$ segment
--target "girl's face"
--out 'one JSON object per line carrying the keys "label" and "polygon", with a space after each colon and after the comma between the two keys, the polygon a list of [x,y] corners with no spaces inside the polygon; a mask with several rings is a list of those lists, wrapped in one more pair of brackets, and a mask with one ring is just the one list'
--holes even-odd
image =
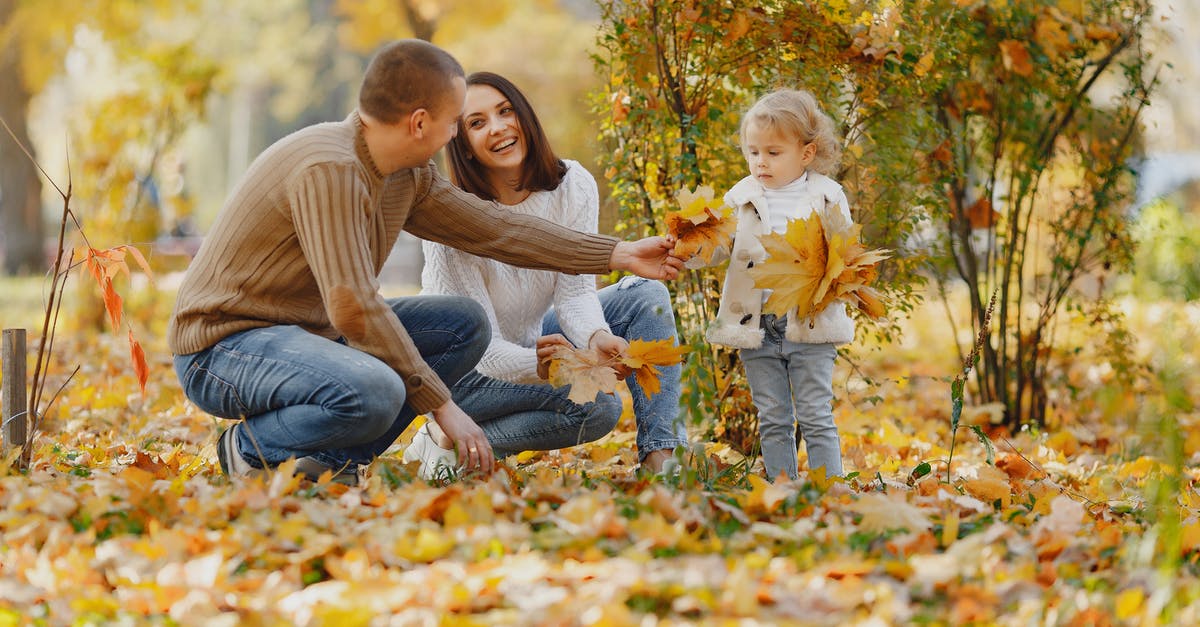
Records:
{"label": "girl's face", "polygon": [[773,129],[763,128],[758,122],[750,121],[745,128],[743,151],[747,161],[749,173],[765,187],[769,189],[777,189],[785,186],[802,176],[815,157],[816,149],[813,143],[803,143],[797,138],[787,137]]}
{"label": "girl's face", "polygon": [[519,171],[526,154],[526,146],[522,130],[514,107],[500,91],[488,85],[472,85],[467,88],[463,125],[472,155],[489,171]]}

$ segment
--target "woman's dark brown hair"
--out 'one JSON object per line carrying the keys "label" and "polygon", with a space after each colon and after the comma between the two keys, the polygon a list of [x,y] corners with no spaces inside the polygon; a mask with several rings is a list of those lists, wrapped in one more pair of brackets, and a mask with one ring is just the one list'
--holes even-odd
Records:
{"label": "woman's dark brown hair", "polygon": [[[522,92],[508,79],[491,72],[475,72],[466,77],[467,88],[476,85],[489,86],[497,90],[513,107],[526,147],[518,189],[531,191],[550,191],[558,187],[566,173],[567,167],[554,153],[532,107]],[[499,196],[487,178],[485,169],[477,159],[473,159],[464,120],[460,118],[458,132],[447,146],[450,179],[457,186],[486,200],[494,200]]]}

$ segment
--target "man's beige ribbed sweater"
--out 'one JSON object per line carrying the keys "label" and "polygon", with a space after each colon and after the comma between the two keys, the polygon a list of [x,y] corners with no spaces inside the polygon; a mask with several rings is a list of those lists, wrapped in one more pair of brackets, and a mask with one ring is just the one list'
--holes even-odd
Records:
{"label": "man's beige ribbed sweater", "polygon": [[243,330],[274,325],[297,325],[329,339],[344,337],[349,345],[375,356],[393,368],[406,382],[409,401],[418,412],[427,412],[449,400],[450,391],[422,359],[404,328],[378,292],[377,276],[402,229],[426,239],[519,266],[580,274],[606,272],[616,240],[609,236],[579,233],[543,220],[513,213],[455,188],[430,164],[383,176],[370,157],[357,112],[343,121],[310,126],[278,141],[256,159],[219,214],[181,284],[168,332],[168,344],[174,354],[190,354],[212,346],[224,337]]}

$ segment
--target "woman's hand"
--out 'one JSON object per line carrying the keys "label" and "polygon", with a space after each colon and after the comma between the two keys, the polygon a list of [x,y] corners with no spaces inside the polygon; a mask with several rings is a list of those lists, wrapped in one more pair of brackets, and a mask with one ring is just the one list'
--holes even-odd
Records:
{"label": "woman's hand", "polygon": [[553,334],[539,337],[536,341],[537,365],[537,374],[540,379],[547,380],[549,376],[549,367],[557,347],[562,346],[573,349],[573,345],[561,334]]}
{"label": "woman's hand", "polygon": [[675,244],[675,237],[669,236],[653,236],[634,241],[620,241],[614,248],[609,261],[610,268],[614,270],[625,270],[646,278],[658,280],[674,280],[685,262],[672,254]]}
{"label": "woman's hand", "polygon": [[460,465],[466,471],[477,471],[488,477],[493,471],[495,460],[492,448],[483,431],[458,405],[451,400],[432,411],[433,419],[442,430],[453,442],[456,448]]}
{"label": "woman's hand", "polygon": [[629,346],[628,340],[617,336],[606,330],[597,330],[591,337],[589,343],[590,348],[614,361],[611,367],[617,372],[618,380],[623,380],[633,371],[620,361],[620,357],[625,354]]}

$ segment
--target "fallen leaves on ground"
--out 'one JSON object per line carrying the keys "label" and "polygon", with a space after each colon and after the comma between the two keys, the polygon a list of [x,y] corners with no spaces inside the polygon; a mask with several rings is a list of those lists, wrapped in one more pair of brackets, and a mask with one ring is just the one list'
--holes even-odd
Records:
{"label": "fallen leaves on ground", "polygon": [[[804,471],[800,481],[768,483],[755,465],[722,443],[699,443],[685,458],[687,473],[672,481],[638,475],[633,421],[628,411],[615,432],[591,445],[510,458],[492,478],[436,487],[417,480],[395,450],[374,462],[362,487],[308,482],[281,470],[264,479],[233,484],[221,476],[213,447],[221,424],[183,401],[161,346],[147,353],[152,375],[145,394],[115,356],[127,349],[123,338],[62,339],[61,360],[89,357],[46,421],[27,475],[0,469],[0,625],[40,621],[49,624],[530,624],[608,625],[670,623],[771,624],[1194,624],[1200,620],[1200,493],[1196,490],[1200,443],[1185,439],[1183,475],[1155,455],[1156,437],[1141,432],[1135,413],[1098,419],[1085,398],[1057,410],[1053,428],[1009,434],[989,428],[998,453],[993,466],[974,437],[959,437],[947,477],[950,402],[944,375],[956,366],[931,362],[929,346],[896,347],[854,365],[878,382],[867,390],[848,371],[838,374],[847,389],[835,409],[850,479],[822,478]],[[1200,428],[1200,418],[1192,408],[1172,417],[1187,435]],[[1081,386],[1101,375],[1084,363],[1064,374]],[[1124,406],[1110,395],[1138,392],[1107,389],[1104,403],[1138,412],[1137,398]],[[1156,500],[1156,487],[1174,476],[1180,489]],[[920,477],[911,471],[924,462],[932,469]]]}

